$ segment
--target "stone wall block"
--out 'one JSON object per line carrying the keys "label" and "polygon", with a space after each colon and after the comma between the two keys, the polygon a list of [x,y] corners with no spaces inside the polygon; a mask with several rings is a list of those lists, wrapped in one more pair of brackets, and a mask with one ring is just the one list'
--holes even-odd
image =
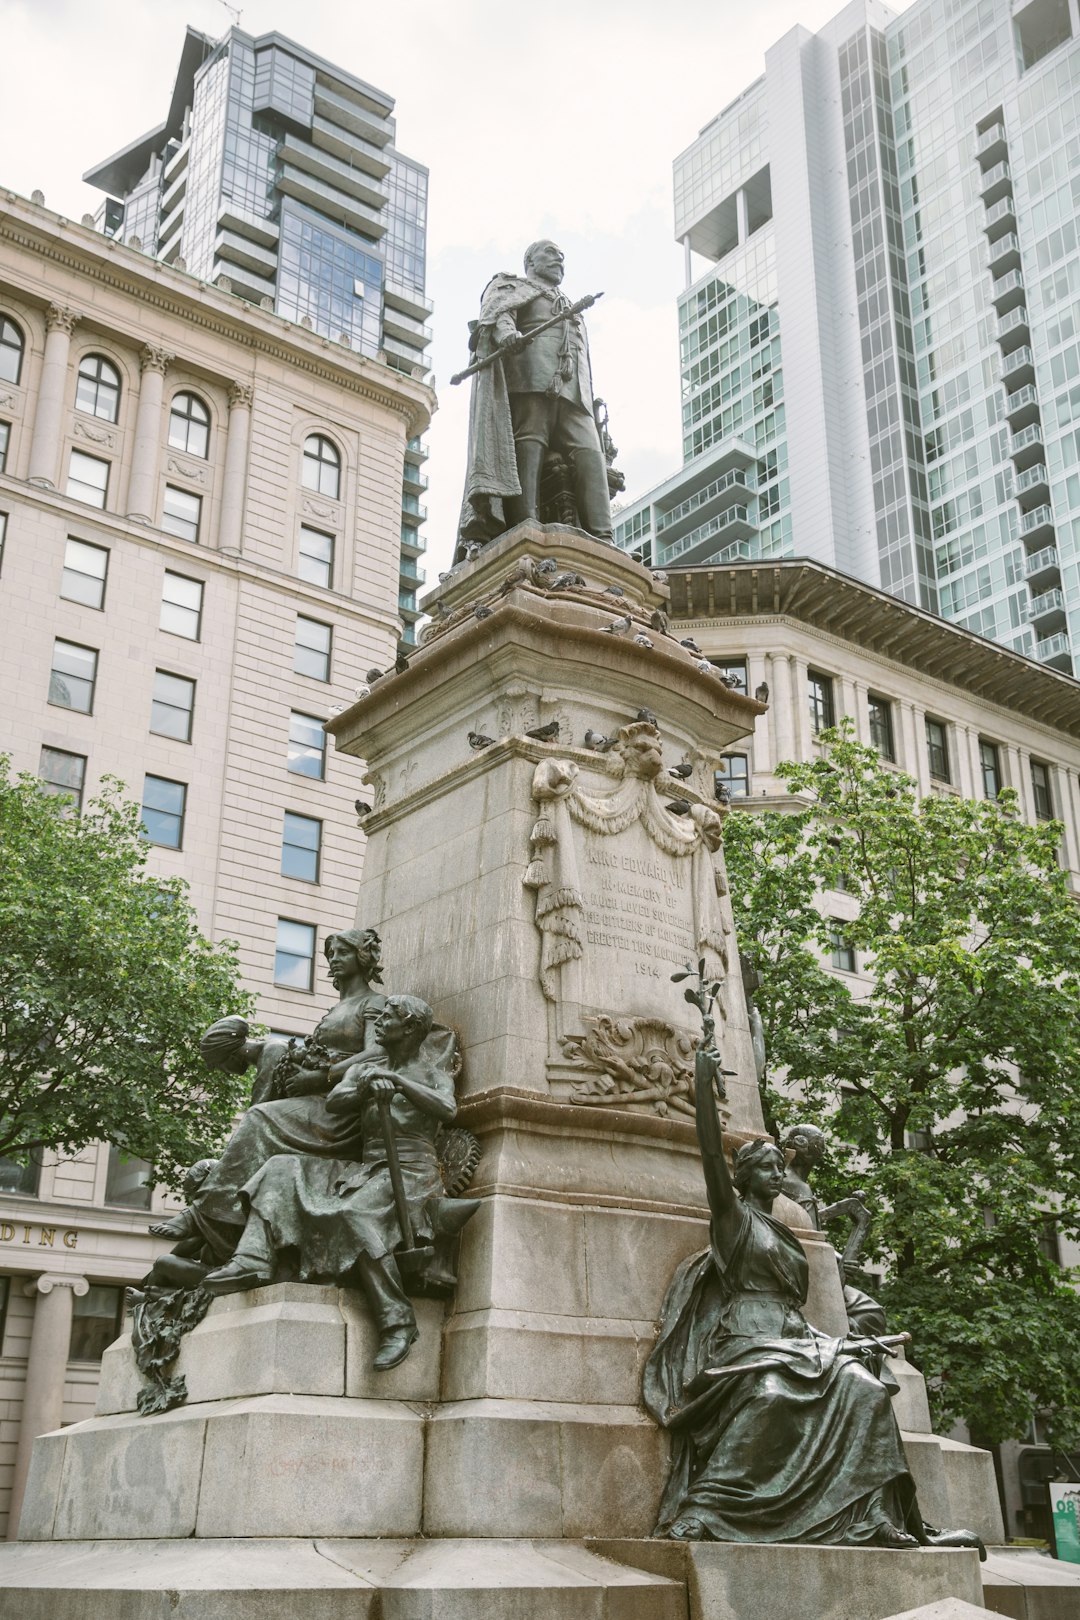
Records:
{"label": "stone wall block", "polygon": [[987,1543],[1004,1543],[1005,1533],[992,1455],[987,1451],[946,1438],[936,1438],[941,1451],[949,1504],[948,1526],[974,1529]]}
{"label": "stone wall block", "polygon": [[339,1292],[340,1308],[345,1328],[344,1395],[371,1400],[430,1402],[439,1399],[443,1344],[443,1326],[447,1308],[444,1301],[418,1298],[413,1300],[420,1335],[404,1362],[389,1371],[373,1371],[371,1363],[379,1344],[378,1333],[363,1295],[343,1288]]}
{"label": "stone wall block", "polygon": [[195,1533],[206,1426],[206,1408],[195,1408],[149,1417],[94,1418],[69,1429],[53,1534],[56,1540],[115,1538],[137,1539],[187,1537]]}
{"label": "stone wall block", "polygon": [[63,1471],[67,1442],[67,1432],[63,1430],[37,1437],[34,1444],[23,1500],[19,1523],[19,1538],[29,1540],[52,1540]]}
{"label": "stone wall block", "polygon": [[654,1323],[544,1315],[539,1313],[491,1310],[452,1317],[445,1336],[443,1398],[452,1401],[491,1398],[633,1405],[639,1401],[644,1363],[655,1342]]}

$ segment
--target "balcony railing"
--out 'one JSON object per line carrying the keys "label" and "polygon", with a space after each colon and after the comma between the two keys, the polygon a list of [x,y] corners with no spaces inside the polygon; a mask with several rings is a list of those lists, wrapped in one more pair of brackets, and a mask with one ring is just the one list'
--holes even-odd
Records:
{"label": "balcony railing", "polygon": [[1028,493],[1035,489],[1044,487],[1048,488],[1048,475],[1046,466],[1042,463],[1038,463],[1027,468],[1016,477],[1014,488],[1014,494],[1018,496]]}
{"label": "balcony railing", "polygon": [[1011,174],[1008,162],[1003,160],[996,164],[982,175],[980,185],[980,193],[986,203],[997,201],[1004,191],[1011,190]]}
{"label": "balcony railing", "polygon": [[981,133],[977,139],[976,150],[977,155],[980,161],[999,148],[1004,149],[1006,145],[1006,135],[1003,123],[999,122],[992,125]]}
{"label": "balcony railing", "polygon": [[1028,383],[1007,396],[1005,415],[1014,431],[1026,423],[1037,421],[1039,413],[1039,398],[1035,385]]}
{"label": "balcony railing", "polygon": [[984,221],[984,230],[989,231],[1002,221],[1008,219],[1015,220],[1015,208],[1014,199],[1010,196],[1004,196],[987,209]]}
{"label": "balcony railing", "polygon": [[1031,423],[1012,435],[1009,454],[1017,462],[1028,463],[1043,456],[1043,438],[1041,426],[1037,423]]}
{"label": "balcony railing", "polygon": [[1012,270],[993,281],[991,293],[992,300],[999,311],[1006,307],[1023,301],[1025,288],[1023,277],[1019,270]]}
{"label": "balcony railing", "polygon": [[1069,636],[1065,631],[1036,642],[1036,655],[1039,660],[1045,662],[1071,656],[1071,644]]}
{"label": "balcony railing", "polygon": [[1031,600],[1029,611],[1029,618],[1033,621],[1044,619],[1052,615],[1063,614],[1065,609],[1065,599],[1063,591],[1059,588],[1053,588],[1042,593]]}
{"label": "balcony railing", "polygon": [[1001,315],[998,321],[998,335],[999,341],[1015,333],[1023,331],[1026,336],[1029,332],[1028,311],[1024,305],[1020,305]]}
{"label": "balcony railing", "polygon": [[751,494],[756,488],[756,478],[752,469],[735,468],[724,474],[704,488],[658,517],[656,527],[658,535],[688,515],[710,504],[717,497],[729,489]]}
{"label": "balcony railing", "polygon": [[1024,514],[1021,520],[1021,533],[1026,540],[1044,529],[1052,531],[1054,526],[1052,509],[1049,504],[1044,504]]}
{"label": "balcony railing", "polygon": [[1025,577],[1029,582],[1042,575],[1046,575],[1059,570],[1059,556],[1055,546],[1048,546],[1035,553],[1028,556],[1025,561]]}

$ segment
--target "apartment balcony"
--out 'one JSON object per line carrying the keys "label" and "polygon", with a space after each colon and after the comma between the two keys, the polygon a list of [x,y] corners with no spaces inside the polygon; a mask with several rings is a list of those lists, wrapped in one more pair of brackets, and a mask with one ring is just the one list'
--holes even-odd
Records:
{"label": "apartment balcony", "polygon": [[217,221],[218,229],[234,232],[265,248],[273,249],[276,257],[281,232],[277,223],[262,216],[241,211],[226,201],[219,210]]}
{"label": "apartment balcony", "polygon": [[1019,240],[1015,231],[1010,231],[990,242],[987,254],[987,265],[996,277],[1011,269],[1019,269],[1021,262]]}
{"label": "apartment balcony", "polygon": [[1053,588],[1033,597],[1030,603],[1028,616],[1029,620],[1035,627],[1038,635],[1044,637],[1065,628],[1066,620],[1065,596],[1061,588]]}
{"label": "apartment balcony", "polygon": [[426,537],[416,529],[402,525],[400,532],[400,549],[402,557],[417,558],[426,553],[427,545]]}
{"label": "apartment balcony", "polygon": [[1017,469],[1021,470],[1045,458],[1042,430],[1038,423],[1032,423],[1012,435],[1009,453]]}
{"label": "apartment balcony", "polygon": [[1030,382],[1007,396],[1005,414],[1011,430],[1015,434],[1025,427],[1039,420],[1039,399],[1037,389]]}
{"label": "apartment balcony", "polygon": [[381,348],[387,364],[407,374],[422,377],[430,370],[430,364],[423,352],[411,343],[404,343],[387,333],[384,327]]}
{"label": "apartment balcony", "polygon": [[425,295],[391,280],[385,280],[383,289],[385,306],[391,307],[421,323],[433,312],[434,304]]}
{"label": "apartment balcony", "polygon": [[996,122],[978,135],[976,143],[976,155],[979,163],[984,169],[989,165],[1004,158],[1007,154],[1007,142],[1005,128],[1003,122]]}
{"label": "apartment balcony", "polygon": [[428,458],[428,449],[421,437],[418,436],[407,441],[405,452],[406,460],[419,465]]}
{"label": "apartment balcony", "polygon": [[366,109],[332,89],[317,78],[314,91],[314,112],[331,123],[349,131],[380,150],[390,144],[394,133],[392,120],[383,115]]}
{"label": "apartment balcony", "polygon": [[1001,364],[1001,376],[1009,388],[1014,389],[1019,385],[1034,382],[1035,373],[1032,350],[1029,345],[1022,345],[1002,357]]}
{"label": "apartment balcony", "polygon": [[684,565],[711,560],[724,547],[733,542],[749,540],[758,533],[758,524],[751,518],[748,506],[739,504],[731,506],[669,545],[657,544],[656,566],[663,569],[672,566],[677,560]]}
{"label": "apartment balcony", "polygon": [[406,459],[403,465],[403,485],[406,491],[410,493],[422,492],[429,487],[429,478],[420,471],[418,467]]}
{"label": "apartment balcony", "polygon": [[1064,673],[1072,673],[1071,645],[1069,635],[1062,631],[1036,642],[1036,658],[1041,662]]}
{"label": "apartment balcony", "polygon": [[416,588],[426,583],[426,573],[424,569],[419,567],[413,559],[402,556],[399,560],[399,583],[402,590],[415,592]]}
{"label": "apartment balcony", "polygon": [[983,231],[989,237],[995,237],[1000,231],[1014,229],[1016,221],[1015,203],[1012,195],[1005,195],[987,209],[983,223]]}
{"label": "apartment balcony", "polygon": [[379,241],[386,233],[386,226],[377,211],[355,197],[345,193],[337,182],[327,183],[294,163],[285,162],[279,172],[276,184],[279,191],[337,222],[351,228],[368,240]]}
{"label": "apartment balcony", "polygon": [[1022,303],[1001,316],[998,321],[997,334],[999,344],[1004,351],[1008,347],[1010,350],[1018,344],[1028,344],[1030,340],[1030,333],[1028,313],[1026,308]]}
{"label": "apartment balcony", "polygon": [[980,183],[980,194],[985,204],[989,205],[996,202],[1007,193],[1011,193],[1012,185],[1010,168],[1008,162],[1003,160],[997,163],[982,175]]}
{"label": "apartment balcony", "polygon": [[[430,326],[384,303],[383,318],[383,329],[386,334],[418,351],[422,351],[431,341],[433,334]],[[415,358],[419,363],[423,358],[422,352],[417,352]]]}
{"label": "apartment balcony", "polygon": [[400,614],[406,623],[414,623],[420,618],[421,614],[416,602],[415,594],[407,591],[399,591],[398,602]]}
{"label": "apartment balcony", "polygon": [[343,128],[340,122],[330,120],[315,113],[311,131],[313,144],[330,153],[353,168],[362,170],[374,180],[382,181],[390,171],[390,165],[381,148],[353,130]]}
{"label": "apartment balcony", "polygon": [[227,277],[234,294],[255,304],[265,297],[274,298],[276,294],[275,283],[272,278],[236,260],[215,256],[210,280],[215,280],[220,275]]}
{"label": "apartment balcony", "polygon": [[417,527],[425,521],[428,515],[426,507],[421,504],[415,496],[403,494],[401,505],[401,517],[406,523]]}
{"label": "apartment balcony", "polygon": [[656,521],[656,533],[669,545],[691,528],[699,526],[703,520],[741,502],[745,503],[756,491],[756,474],[753,467],[734,467],[666,512],[658,513]]}
{"label": "apartment balcony", "polygon": [[295,167],[316,180],[375,211],[376,215],[384,208],[388,199],[385,187],[362,170],[290,132],[280,142],[277,149],[278,161],[284,165]]}
{"label": "apartment balcony", "polygon": [[163,165],[162,176],[163,184],[167,187],[171,186],[174,180],[188,164],[190,149],[190,138],[187,138],[180,146],[169,160]]}
{"label": "apartment balcony", "polygon": [[1024,513],[1021,519],[1021,537],[1026,545],[1037,545],[1054,538],[1055,531],[1052,508],[1049,504],[1043,504]]}
{"label": "apartment balcony", "polygon": [[[233,231],[219,229],[215,243],[215,256],[246,271],[251,271],[266,280],[272,292],[277,270],[278,258],[277,253]],[[231,270],[227,269],[225,273],[231,275]]]}
{"label": "apartment balcony", "polygon": [[188,169],[186,164],[176,172],[175,177],[162,193],[159,216],[167,215],[182,202],[186,194],[188,179]]}
{"label": "apartment balcony", "polygon": [[1025,577],[1029,586],[1034,594],[1040,594],[1054,586],[1061,587],[1060,561],[1056,546],[1051,545],[1025,558]]}
{"label": "apartment balcony", "polygon": [[1013,493],[1023,510],[1028,510],[1034,505],[1043,504],[1049,498],[1049,484],[1047,468],[1044,463],[1040,462],[1028,467],[1015,478]]}
{"label": "apartment balcony", "polygon": [[1025,303],[1025,284],[1020,270],[1012,270],[992,282],[991,299],[999,316],[1016,306]]}

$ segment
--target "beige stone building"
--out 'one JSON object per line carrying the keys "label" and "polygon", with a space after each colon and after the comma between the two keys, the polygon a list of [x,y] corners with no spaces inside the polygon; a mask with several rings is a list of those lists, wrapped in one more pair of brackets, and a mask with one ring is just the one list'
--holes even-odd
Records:
{"label": "beige stone building", "polygon": [[[327,747],[321,724],[351,701],[368,668],[392,663],[398,639],[401,494],[406,446],[427,427],[434,400],[423,383],[35,204],[5,193],[0,198],[0,744],[16,765],[82,801],[111,773],[143,804],[155,871],[187,879],[204,932],[238,940],[245,980],[259,995],[259,1015],[274,1031],[307,1032],[334,998],[322,969],[325,933],[350,920],[363,852],[355,808],[364,767]],[[0,1518],[33,1434],[89,1415],[103,1347],[115,1336],[126,1285],[145,1273],[152,1254],[148,1212],[164,1202],[142,1185],[141,1167],[104,1145],[67,1162],[0,1167]]]}
{"label": "beige stone building", "polygon": [[[1080,900],[1080,682],[816,562],[792,561],[694,567],[669,573],[673,634],[690,637],[751,695],[766,683],[770,710],[758,719],[753,736],[728,755],[725,783],[735,805],[748,809],[780,808],[791,800],[774,767],[783,760],[813,758],[820,730],[849,716],[859,738],[916,779],[922,792],[991,797],[1002,786],[1014,787],[1028,820],[1055,819],[1062,823],[1061,861]],[[1044,1482],[1057,1467],[1035,1421],[1026,1443],[998,1447],[997,1461],[1008,1535],[1046,1535]],[[858,990],[871,984],[840,932],[830,967]],[[832,891],[822,896],[822,908],[840,924],[852,913],[852,897]],[[1057,1256],[1063,1264],[1080,1267],[1080,1246],[1061,1240]]]}

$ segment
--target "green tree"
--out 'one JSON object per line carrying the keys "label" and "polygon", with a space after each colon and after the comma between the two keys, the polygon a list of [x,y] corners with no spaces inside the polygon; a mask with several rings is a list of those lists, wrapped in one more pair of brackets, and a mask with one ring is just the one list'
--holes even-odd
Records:
{"label": "green tree", "polygon": [[242,1098],[243,1079],[208,1071],[199,1055],[198,1038],[210,1021],[229,1012],[248,1012],[251,998],[240,988],[234,946],[203,939],[181,880],[148,875],[138,807],[122,798],[121,784],[108,780],[101,796],[75,816],[68,800],[48,795],[33,776],[11,777],[8,760],[0,755],[0,1154],[24,1160],[46,1148],[72,1154],[93,1141],[111,1141],[151,1163],[158,1179],[175,1184],[182,1169],[220,1142]]}
{"label": "green tree", "polygon": [[[1080,1237],[1080,910],[1058,861],[1061,824],[1026,825],[1010,789],[991,802],[933,793],[918,800],[913,782],[852,739],[850,727],[824,734],[819,758],[778,767],[794,798],[791,811],[731,815],[724,835],[740,948],[762,975],[757,1001],[765,1026],[772,1079],[764,1102],[776,1126],[809,1117],[831,1140],[825,1192],[862,1188],[875,1213],[871,1252],[885,1267],[884,1300],[894,1324],[913,1333],[912,1358],[926,1375],[938,1425],[963,1418],[991,1442],[1021,1434],[1034,1410],[1050,1414],[1053,1439],[1065,1445],[1080,1441],[1080,1297],[1071,1278],[1046,1252],[1050,1218],[1061,1235]],[[837,976],[824,967],[835,947],[853,948],[869,985]],[[822,897],[836,890],[839,928]]]}

